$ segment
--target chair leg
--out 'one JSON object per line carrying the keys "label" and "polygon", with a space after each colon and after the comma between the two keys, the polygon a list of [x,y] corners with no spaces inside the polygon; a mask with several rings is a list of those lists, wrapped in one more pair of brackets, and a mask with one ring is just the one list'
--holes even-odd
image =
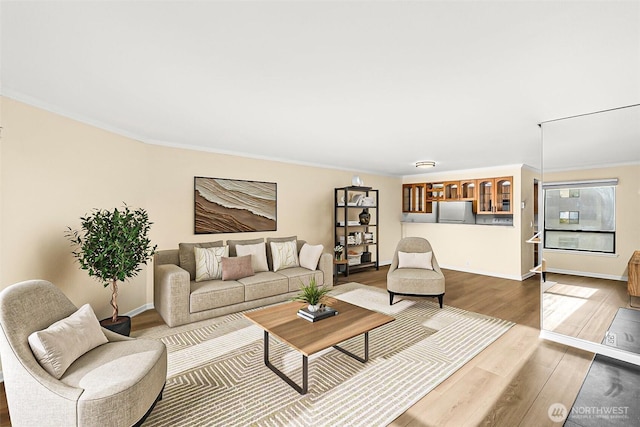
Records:
{"label": "chair leg", "polygon": [[438,295],[438,299],[440,307],[441,308],[443,308],[443,300],[444,294],[440,295]]}
{"label": "chair leg", "polygon": [[389,303],[391,305],[393,304],[394,294],[393,292],[389,291],[388,290],[390,298]]}

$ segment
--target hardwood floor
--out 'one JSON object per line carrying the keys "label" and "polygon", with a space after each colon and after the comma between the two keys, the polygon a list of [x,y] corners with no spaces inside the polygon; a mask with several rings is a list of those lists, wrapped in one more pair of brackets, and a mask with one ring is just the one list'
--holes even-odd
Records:
{"label": "hardwood floor", "polygon": [[[560,402],[570,409],[588,370],[594,354],[539,339],[540,310],[539,295],[539,277],[534,277],[522,282],[446,270],[446,292],[444,304],[512,321],[518,324],[391,423],[391,427],[456,426],[556,426],[547,415],[549,405]],[[386,266],[378,270],[363,271],[349,276],[348,280],[386,289]],[[162,320],[155,310],[150,310],[132,318],[132,331],[163,324]],[[0,389],[0,427],[10,426],[3,385]]]}

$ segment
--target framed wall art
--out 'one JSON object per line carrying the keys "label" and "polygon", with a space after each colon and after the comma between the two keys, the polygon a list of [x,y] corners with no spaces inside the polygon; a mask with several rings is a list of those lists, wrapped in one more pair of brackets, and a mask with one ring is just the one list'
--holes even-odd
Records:
{"label": "framed wall art", "polygon": [[194,177],[194,234],[230,233],[243,232],[277,231],[277,183],[202,177]]}

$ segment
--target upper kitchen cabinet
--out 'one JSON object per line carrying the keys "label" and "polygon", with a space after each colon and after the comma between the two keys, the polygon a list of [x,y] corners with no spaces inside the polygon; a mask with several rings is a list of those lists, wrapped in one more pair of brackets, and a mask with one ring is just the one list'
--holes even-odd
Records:
{"label": "upper kitchen cabinet", "polygon": [[426,183],[417,183],[415,184],[403,184],[402,210],[406,213],[431,213],[432,211],[431,203],[426,202]]}
{"label": "upper kitchen cabinet", "polygon": [[444,183],[440,182],[441,183],[426,183],[426,194],[428,202],[441,201],[445,199],[444,192]]}
{"label": "upper kitchen cabinet", "polygon": [[476,180],[460,180],[460,200],[476,200]]}
{"label": "upper kitchen cabinet", "polygon": [[460,181],[448,181],[444,183],[444,200],[456,201],[461,199],[461,194]]}
{"label": "upper kitchen cabinet", "polygon": [[512,214],[513,177],[502,177],[498,178],[477,179],[477,214]]}

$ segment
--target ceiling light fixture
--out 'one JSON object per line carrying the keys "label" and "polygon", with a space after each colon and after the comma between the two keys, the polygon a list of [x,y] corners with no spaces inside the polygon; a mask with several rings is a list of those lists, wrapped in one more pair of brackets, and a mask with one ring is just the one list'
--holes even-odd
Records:
{"label": "ceiling light fixture", "polygon": [[430,168],[435,167],[436,163],[435,161],[419,161],[414,165],[418,168]]}

